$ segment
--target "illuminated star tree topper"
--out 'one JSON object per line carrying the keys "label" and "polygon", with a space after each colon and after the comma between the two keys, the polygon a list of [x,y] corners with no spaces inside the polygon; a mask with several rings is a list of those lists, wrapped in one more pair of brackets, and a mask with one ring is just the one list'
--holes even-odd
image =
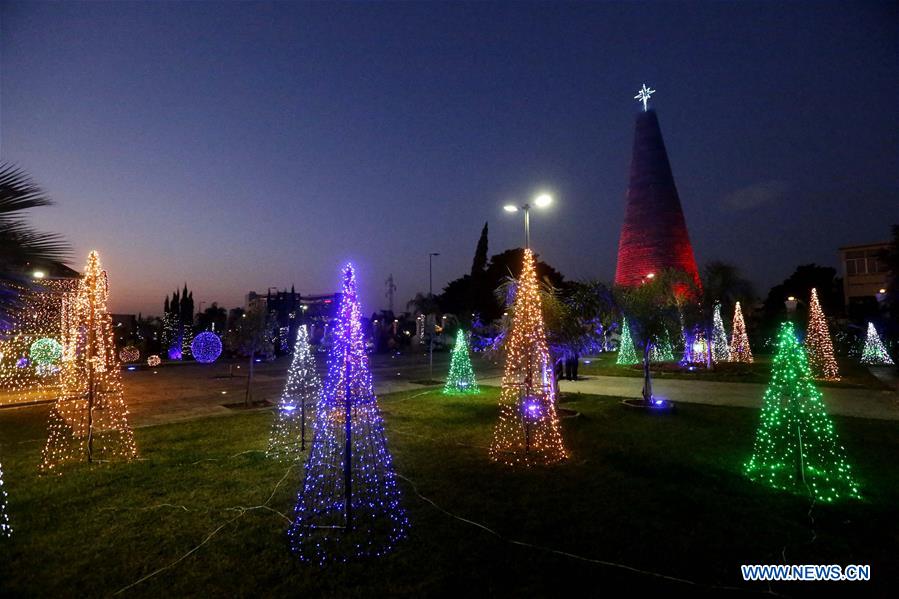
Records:
{"label": "illuminated star tree topper", "polygon": [[644,112],[648,111],[648,102],[652,94],[656,92],[656,90],[650,88],[644,83],[638,93],[634,98],[634,99],[642,102]]}
{"label": "illuminated star tree topper", "polygon": [[792,323],[782,323],[778,336],[776,353],[773,360],[771,379],[763,397],[763,407],[752,456],[744,466],[744,471],[749,478],[777,488],[814,496],[817,500],[829,502],[846,497],[859,497],[859,489],[846,459],[844,447],[840,445],[833,423],[826,411],[821,394],[815,387],[804,347],[797,341]]}
{"label": "illuminated star tree topper", "polygon": [[306,324],[298,328],[293,356],[288,373],[287,381],[278,405],[276,418],[271,434],[268,455],[272,458],[294,460],[299,459],[305,449],[307,413],[313,409],[321,397],[322,386],[315,368],[315,362],[309,342]]}
{"label": "illuminated star tree topper", "polygon": [[534,258],[530,249],[525,249],[523,268],[517,286],[510,330],[505,344],[506,360],[500,396],[500,416],[495,428],[493,441],[490,448],[490,455],[493,460],[508,465],[522,465],[527,466],[556,463],[568,457],[562,439],[560,422],[557,418],[554,376],[547,345]]}
{"label": "illuminated star tree topper", "polygon": [[368,357],[365,347],[355,273],[350,264],[343,271],[342,296],[334,329],[324,390],[315,412],[312,442],[305,469],[306,477],[296,505],[293,522],[288,531],[290,547],[301,560],[321,565],[330,562],[385,555],[405,535],[408,525],[385,436],[384,425],[373,389]]}
{"label": "illuminated star tree topper", "polygon": [[452,355],[450,369],[443,392],[445,394],[468,393],[479,393],[479,390],[470,358],[467,336],[463,330],[459,329]]}
{"label": "illuminated star tree topper", "polygon": [[129,460],[138,456],[132,430],[129,424],[121,378],[121,364],[115,352],[112,320],[107,310],[108,288],[107,274],[101,267],[99,256],[94,250],[90,255],[77,291],[70,299],[66,312],[69,322],[63,336],[62,377],[63,381],[58,398],[51,409],[48,421],[48,438],[42,454],[41,471],[51,471],[66,461],[123,459]]}

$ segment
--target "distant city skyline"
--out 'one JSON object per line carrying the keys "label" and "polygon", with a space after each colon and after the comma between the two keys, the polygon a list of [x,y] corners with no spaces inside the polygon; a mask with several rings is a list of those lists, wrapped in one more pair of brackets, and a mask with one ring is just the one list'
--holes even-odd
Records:
{"label": "distant city skyline", "polygon": [[469,271],[483,222],[490,226],[489,256],[523,244],[522,216],[503,213],[503,204],[549,190],[556,200],[548,210],[532,214],[532,249],[567,277],[612,280],[623,215],[635,117],[644,107],[634,97],[644,83],[654,91],[648,106],[657,112],[697,261],[723,260],[740,266],[762,296],[802,263],[837,267],[840,246],[885,241],[899,216],[899,117],[886,101],[899,93],[897,7],[886,3],[543,3],[270,4],[266,3],[5,3],[0,6],[0,158],[26,170],[57,204],[30,212],[35,227],[64,235],[73,245],[72,267],[81,270],[91,249],[98,250],[110,277],[110,311],[159,315],[166,295],[188,283],[197,305],[242,306],[247,292],[294,286],[302,295],[336,292],[344,263],[355,263],[364,313],[387,307],[385,279],[395,276],[397,310],[428,285],[428,252],[440,252],[434,260],[434,290]]}

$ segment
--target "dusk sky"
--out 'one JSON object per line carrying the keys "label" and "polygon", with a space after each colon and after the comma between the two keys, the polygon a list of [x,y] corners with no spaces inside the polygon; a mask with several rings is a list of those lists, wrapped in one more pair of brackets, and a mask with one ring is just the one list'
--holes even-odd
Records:
{"label": "dusk sky", "polygon": [[73,266],[81,270],[89,249],[98,249],[110,275],[111,311],[160,314],[164,296],[187,282],[198,302],[242,305],[247,291],[294,285],[302,294],[335,291],[342,262],[356,262],[365,311],[386,307],[384,280],[393,272],[399,309],[418,291],[427,291],[428,252],[440,252],[434,263],[435,290],[469,270],[481,226],[490,221],[490,254],[523,244],[522,221],[501,211],[504,203],[549,189],[558,200],[549,211],[532,214],[532,244],[541,257],[570,278],[612,279],[622,219],[638,87],[645,82],[657,91],[651,104],[658,114],[698,262],[720,259],[738,264],[763,294],[804,262],[836,266],[839,245],[888,240],[890,225],[899,221],[899,17],[895,3],[742,3],[446,4],[30,3],[11,2],[0,7],[0,138],[3,159],[26,169],[58,204],[31,213],[37,228],[62,233],[74,246]]}

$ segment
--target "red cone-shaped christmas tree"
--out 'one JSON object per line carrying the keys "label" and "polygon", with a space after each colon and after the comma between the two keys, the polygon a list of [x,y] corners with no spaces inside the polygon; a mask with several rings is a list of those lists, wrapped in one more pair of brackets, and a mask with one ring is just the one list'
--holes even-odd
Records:
{"label": "red cone-shaped christmas tree", "polygon": [[615,285],[634,286],[641,284],[647,275],[659,273],[668,268],[687,273],[699,286],[700,280],[679,197],[655,111],[649,110],[637,115],[624,222],[621,230],[615,279]]}
{"label": "red cone-shaped christmas tree", "polygon": [[490,453],[492,460],[511,465],[529,465],[553,463],[564,459],[568,456],[563,444],[560,425],[556,412],[552,367],[547,346],[533,254],[527,248],[524,253],[524,264],[516,293],[509,336],[506,342],[506,362],[500,399],[500,417],[496,427]]}
{"label": "red cone-shaped christmas tree", "polygon": [[88,460],[132,459],[138,455],[128,420],[121,381],[121,366],[115,351],[111,316],[107,312],[108,285],[106,272],[102,270],[97,252],[91,252],[79,288],[63,311],[67,325],[64,332],[62,366],[63,383],[60,395],[50,412],[48,440],[42,454],[41,470],[49,471],[68,461]]}

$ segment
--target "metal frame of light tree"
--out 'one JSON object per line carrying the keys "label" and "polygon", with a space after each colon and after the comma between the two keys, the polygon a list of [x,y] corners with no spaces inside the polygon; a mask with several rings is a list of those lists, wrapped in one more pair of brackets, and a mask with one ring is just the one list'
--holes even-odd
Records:
{"label": "metal frame of light tree", "polygon": [[840,445],[832,420],[828,415],[820,393],[815,387],[805,350],[797,340],[792,323],[786,322],[781,325],[772,366],[772,376],[763,398],[763,406],[752,455],[744,466],[744,473],[750,478],[776,488],[813,495],[817,500],[829,502],[846,497],[859,497],[859,490],[845,456],[845,448]]}
{"label": "metal frame of light tree", "polygon": [[860,362],[867,365],[893,365],[894,362],[887,351],[875,328],[873,323],[869,321],[867,329],[865,342],[861,353]]}
{"label": "metal frame of light tree", "polygon": [[306,464],[304,484],[298,496],[293,523],[287,531],[291,550],[302,560],[323,565],[329,562],[384,555],[405,535],[408,525],[384,431],[384,425],[373,389],[368,357],[365,351],[355,273],[350,264],[343,269],[343,288],[324,391],[315,412],[312,443]]}
{"label": "metal frame of light tree", "polygon": [[7,493],[4,485],[2,463],[0,463],[0,539],[10,537],[13,531],[10,522],[8,512],[8,507],[7,503],[8,499]]}
{"label": "metal frame of light tree", "polygon": [[712,359],[716,362],[725,362],[730,361],[730,350],[726,332],[723,323],[721,315],[721,306],[720,302],[716,302],[713,309],[713,317],[712,340],[711,345]]}
{"label": "metal frame of light tree", "polygon": [[738,300],[735,304],[730,349],[730,361],[740,363],[753,363],[754,359],[751,350],[740,303]]}
{"label": "metal frame of light tree", "polygon": [[638,364],[638,360],[635,348],[626,317],[622,317],[622,325],[616,362],[617,365],[629,365]]}
{"label": "metal frame of light tree", "polygon": [[814,377],[825,380],[836,381],[840,378],[827,322],[819,301],[816,289],[812,288],[809,306],[809,318],[805,343],[810,368]]}
{"label": "metal frame of light tree", "polygon": [[450,367],[443,391],[444,394],[475,393],[480,393],[470,357],[467,334],[460,328],[457,333],[455,345],[452,354]]}
{"label": "metal frame of light tree", "polygon": [[119,458],[128,460],[138,456],[121,385],[121,367],[115,351],[111,316],[107,312],[108,284],[106,272],[102,270],[98,254],[93,250],[89,256],[85,271],[76,293],[72,295],[63,311],[66,318],[63,338],[62,385],[59,397],[51,409],[48,421],[48,439],[42,453],[41,471],[52,471],[65,462],[85,459],[89,462]]}
{"label": "metal frame of light tree", "polygon": [[268,455],[276,459],[299,460],[305,450],[307,411],[315,407],[321,398],[322,386],[315,368],[315,362],[309,342],[307,325],[298,326],[291,364],[288,372],[286,384],[277,407],[277,413],[270,437]]}
{"label": "metal frame of light tree", "polygon": [[505,345],[506,361],[500,396],[500,413],[490,450],[491,459],[507,465],[532,465],[556,463],[567,458],[568,454],[563,444],[560,422],[557,416],[552,364],[549,357],[533,253],[525,248],[523,269],[517,287],[510,331]]}

